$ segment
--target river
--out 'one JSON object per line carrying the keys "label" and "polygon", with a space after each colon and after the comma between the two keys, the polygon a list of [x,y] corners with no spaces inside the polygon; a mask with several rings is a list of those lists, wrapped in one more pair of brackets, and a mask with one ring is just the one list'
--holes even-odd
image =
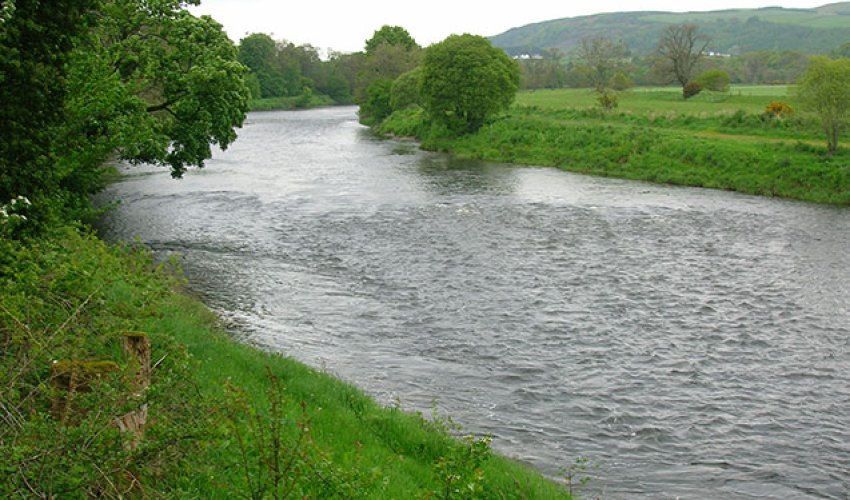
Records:
{"label": "river", "polygon": [[108,240],[140,238],[161,257],[178,254],[194,291],[246,342],[289,355],[358,385],[384,403],[428,411],[433,401],[471,431],[492,434],[495,448],[553,475],[582,456],[592,464],[586,494],[609,498],[848,498],[850,487],[850,210],[714,191],[581,176],[556,170],[457,160],[419,150],[412,142],[378,140],[357,123],[354,108],[250,114],[237,143],[179,181],[160,168],[132,167],[100,197],[101,202],[123,200],[102,222]]}

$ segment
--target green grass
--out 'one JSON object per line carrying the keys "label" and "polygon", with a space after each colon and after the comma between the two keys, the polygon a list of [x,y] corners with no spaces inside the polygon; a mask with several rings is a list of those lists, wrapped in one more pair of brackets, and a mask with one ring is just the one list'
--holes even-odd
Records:
{"label": "green grass", "polygon": [[[689,100],[682,99],[681,88],[675,87],[656,87],[638,88],[619,94],[618,112],[648,114],[652,113],[707,114],[716,115],[731,114],[739,110],[751,113],[761,113],[771,101],[778,100],[788,102],[793,108],[797,102],[790,96],[789,86],[733,86],[728,93],[719,93],[705,92]],[[534,106],[543,109],[597,108],[596,95],[591,89],[558,89],[520,92],[517,96],[516,106]]]}
{"label": "green grass", "polygon": [[[415,498],[445,491],[446,479],[456,472],[461,479],[451,489],[473,486],[480,498],[568,498],[562,486],[546,479],[529,468],[500,456],[489,458],[485,444],[469,445],[452,437],[441,420],[433,422],[395,408],[384,408],[358,389],[284,356],[263,352],[232,340],[205,306],[174,289],[181,287],[166,266],[155,266],[145,249],[114,247],[68,228],[26,243],[0,239],[0,439],[0,496],[112,497],[123,496],[226,498],[251,496],[251,481],[269,477],[274,457],[295,463],[282,477],[293,485],[292,498]],[[74,393],[56,388],[51,372],[54,360],[112,361],[121,369]],[[132,384],[136,366],[120,351],[121,332],[142,332],[152,341],[154,369],[150,388],[136,396]],[[149,422],[140,448],[127,449],[125,437],[116,430],[111,419],[145,402],[149,407]],[[273,425],[281,425],[280,433],[271,432]],[[57,397],[68,404],[56,406]],[[276,445],[272,435],[282,436]]]}

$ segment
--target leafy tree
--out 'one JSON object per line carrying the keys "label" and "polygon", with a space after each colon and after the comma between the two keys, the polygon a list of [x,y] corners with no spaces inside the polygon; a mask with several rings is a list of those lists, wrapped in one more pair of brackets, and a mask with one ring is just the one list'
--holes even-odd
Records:
{"label": "leafy tree", "polygon": [[423,65],[422,88],[424,106],[433,120],[444,125],[453,133],[467,133],[477,131],[490,116],[505,109],[512,103],[519,85],[519,69],[517,63],[509,58],[502,50],[494,48],[487,39],[479,36],[465,34],[451,36],[425,50]]}
{"label": "leafy tree", "polygon": [[698,76],[695,81],[703,88],[709,90],[717,92],[727,92],[729,89],[731,78],[728,72],[720,69],[712,69],[705,71]]}
{"label": "leafy tree", "polygon": [[300,92],[301,88],[300,81],[300,70],[298,66],[280,57],[280,51],[277,43],[268,34],[255,33],[246,37],[240,41],[238,58],[241,63],[247,67],[256,78],[259,84],[261,97],[274,97],[294,95]]}
{"label": "leafy tree", "polygon": [[413,105],[421,105],[422,70],[420,66],[410,71],[399,76],[393,83],[391,89],[390,104],[393,111],[404,109]]}
{"label": "leafy tree", "polygon": [[409,51],[420,48],[408,31],[402,27],[385,25],[381,28],[374,32],[373,36],[365,42],[365,50],[367,55],[370,56],[382,45],[388,45],[402,48]]}
{"label": "leafy tree", "polygon": [[368,88],[377,80],[393,80],[402,74],[411,70],[420,65],[422,50],[417,47],[409,48],[403,45],[380,44],[372,52],[364,57],[355,78],[355,97],[357,101],[362,103]]}
{"label": "leafy tree", "polygon": [[237,61],[237,51],[218,23],[208,16],[194,17],[185,8],[186,2],[175,0],[110,0],[103,3],[103,14],[87,43],[81,45],[75,60],[78,87],[99,85],[98,97],[104,100],[97,105],[103,120],[84,109],[88,103],[83,96],[74,103],[79,120],[99,122],[102,133],[94,133],[93,137],[110,137],[109,128],[117,128],[125,132],[122,140],[111,144],[123,159],[169,166],[174,176],[179,178],[189,166],[202,166],[211,156],[211,144],[225,148],[237,138],[235,130],[244,120],[249,92],[244,82],[245,67]]}
{"label": "leafy tree", "polygon": [[823,56],[812,57],[810,66],[800,82],[797,91],[800,100],[804,107],[814,112],[819,118],[823,129],[826,135],[828,151],[833,154],[837,149],[840,135],[847,128],[850,118],[850,59],[844,59],[832,60]]}
{"label": "leafy tree", "polygon": [[682,86],[684,93],[684,88],[692,79],[697,64],[706,52],[710,39],[699,33],[699,28],[693,24],[680,24],[669,26],[664,30],[658,43],[657,51],[662,61],[666,62],[663,72],[670,76]]}
{"label": "leafy tree", "polygon": [[602,93],[615,73],[619,68],[627,52],[625,46],[621,43],[616,43],[606,37],[592,37],[582,39],[577,50],[577,56],[585,68],[597,92]]}

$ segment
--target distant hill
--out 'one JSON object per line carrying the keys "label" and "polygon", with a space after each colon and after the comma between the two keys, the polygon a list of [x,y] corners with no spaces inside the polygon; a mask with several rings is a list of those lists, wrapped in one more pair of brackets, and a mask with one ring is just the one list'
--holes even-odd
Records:
{"label": "distant hill", "polygon": [[810,53],[827,53],[850,40],[850,1],[825,5],[814,9],[791,9],[776,7],[683,13],[645,12],[612,13],[561,19],[532,24],[516,28],[490,38],[494,45],[502,48],[512,55],[541,53],[544,49],[556,48],[569,53],[586,37],[601,36],[623,41],[634,53],[647,54],[654,51],[660,34],[667,25],[686,23],[696,23],[702,32],[713,38],[709,50],[720,53],[731,54],[762,50],[794,50]]}

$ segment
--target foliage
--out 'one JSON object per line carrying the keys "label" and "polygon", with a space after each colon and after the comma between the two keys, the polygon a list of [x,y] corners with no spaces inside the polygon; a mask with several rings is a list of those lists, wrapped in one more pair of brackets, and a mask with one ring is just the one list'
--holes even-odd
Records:
{"label": "foliage", "polygon": [[239,61],[249,69],[259,85],[260,93],[258,97],[264,98],[296,95],[301,92],[301,72],[300,67],[283,58],[276,42],[267,34],[254,33],[240,40],[238,57]]}
{"label": "foliage", "polygon": [[705,54],[710,39],[699,32],[699,28],[693,24],[670,25],[663,31],[658,43],[657,51],[661,59],[665,64],[665,70],[672,80],[677,81],[684,88],[692,79],[696,65]]}
{"label": "foliage", "polygon": [[583,66],[587,68],[587,72],[596,91],[601,93],[609,83],[617,70],[622,64],[622,60],[626,54],[626,49],[622,42],[616,43],[606,37],[599,36],[582,39],[577,50],[577,56]]}
{"label": "foliage", "polygon": [[361,104],[359,114],[360,122],[366,125],[373,125],[379,123],[392,113],[391,98],[391,94],[393,82],[385,79],[375,81],[368,89],[366,100]]}
{"label": "foliage", "polygon": [[786,103],[781,101],[771,101],[765,109],[765,112],[777,118],[784,118],[788,117],[793,116],[794,112],[792,107]]}
{"label": "foliage", "polygon": [[422,70],[418,66],[417,68],[401,75],[393,82],[391,90],[390,106],[393,111],[401,110],[410,106],[415,105],[421,106],[422,100],[421,96],[422,76]]}
{"label": "foliage", "polygon": [[717,92],[728,92],[729,90],[731,78],[728,72],[718,69],[710,69],[712,70],[707,70],[700,74],[694,81],[704,88],[704,89]]}
{"label": "foliage", "polygon": [[598,93],[597,99],[600,106],[601,107],[606,110],[611,110],[617,108],[619,99],[616,93],[608,90],[604,90]]}
{"label": "foliage", "polygon": [[703,85],[699,82],[693,81],[686,84],[683,89],[683,96],[685,99],[689,99],[701,93],[703,89]]}
{"label": "foliage", "polygon": [[519,60],[519,64],[521,73],[521,88],[526,89],[551,89],[564,87],[568,82],[568,73],[566,68],[561,61],[562,56],[557,50],[547,51],[547,54],[541,58],[532,58]]}
{"label": "foliage", "polygon": [[410,71],[419,66],[421,60],[422,50],[417,47],[410,49],[402,45],[381,44],[368,56],[363,59],[356,72],[354,84],[354,91],[355,101],[362,104],[366,96],[367,89],[378,80],[394,80],[401,75]]}
{"label": "foliage", "polygon": [[380,45],[387,45],[400,47],[408,51],[420,48],[408,31],[402,27],[397,26],[384,25],[380,29],[375,31],[373,35],[365,44],[365,49],[367,56],[373,55]]}
{"label": "foliage", "polygon": [[488,40],[480,36],[467,35],[453,35],[425,50],[422,90],[424,106],[433,120],[444,125],[453,133],[460,134],[474,132],[482,126],[487,118],[507,108],[513,100],[519,85],[519,72],[517,64],[502,51],[493,47]]}
{"label": "foliage", "polygon": [[617,71],[611,78],[607,85],[611,88],[616,91],[624,91],[629,89],[634,86],[634,82],[622,71]]}
{"label": "foliage", "polygon": [[75,204],[84,199],[88,192],[78,193],[72,192],[63,185],[67,173],[54,167],[59,151],[55,144],[58,131],[64,124],[64,109],[67,93],[66,87],[67,65],[76,39],[88,29],[90,18],[86,15],[96,4],[95,0],[48,2],[3,2],[0,17],[0,122],[0,200],[7,201],[22,195],[36,202],[34,219],[43,222],[64,207],[63,199]]}
{"label": "foliage", "polygon": [[811,111],[817,115],[820,121],[827,140],[827,147],[830,153],[836,152],[841,134],[847,128],[850,118],[850,59],[831,60],[823,56],[812,58],[810,67],[800,82],[798,89],[798,96],[804,108]]}

